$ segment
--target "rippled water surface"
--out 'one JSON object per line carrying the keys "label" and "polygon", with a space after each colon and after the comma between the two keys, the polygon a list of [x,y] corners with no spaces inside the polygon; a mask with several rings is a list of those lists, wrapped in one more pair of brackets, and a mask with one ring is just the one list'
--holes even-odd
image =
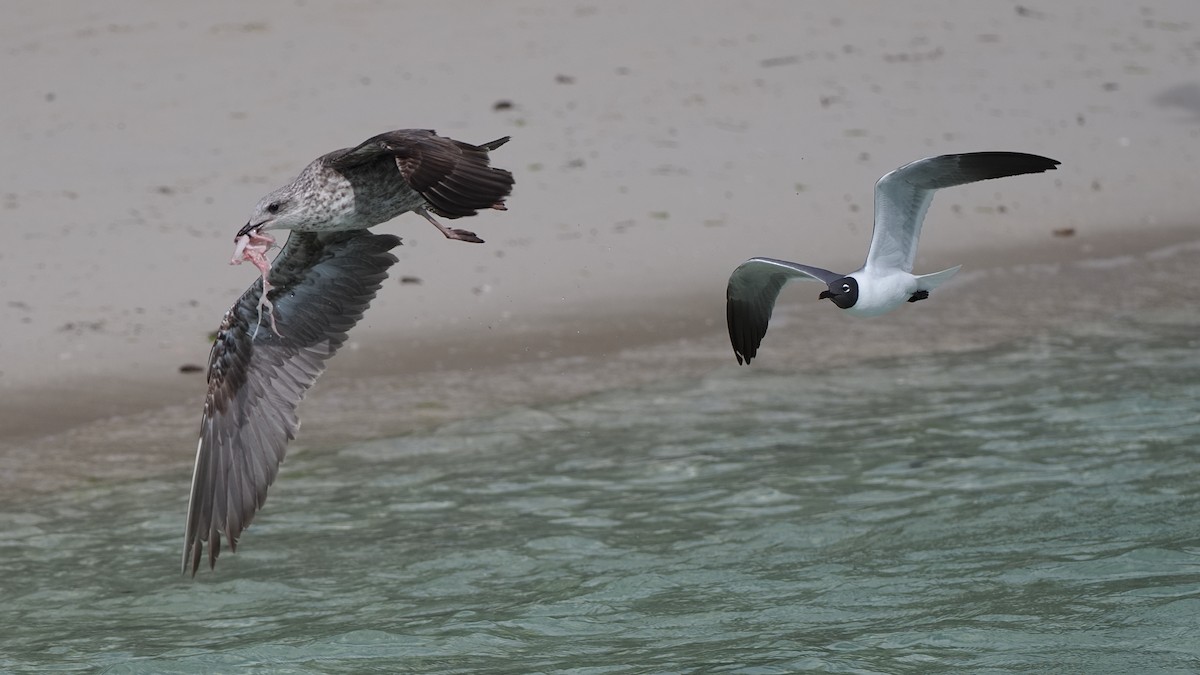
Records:
{"label": "rippled water surface", "polygon": [[1096,330],[1031,338],[984,351],[875,361],[852,368],[797,374],[770,371],[770,350],[750,369],[722,368],[706,376],[461,422],[427,433],[343,448],[309,448],[290,457],[263,513],[243,538],[241,550],[193,580],[178,573],[187,477],[177,475],[73,491],[53,500],[0,505],[0,671],[95,669],[111,672],[466,672],[960,672],[965,671],[1186,672],[1200,665],[1200,333],[1194,323],[1133,321]]}

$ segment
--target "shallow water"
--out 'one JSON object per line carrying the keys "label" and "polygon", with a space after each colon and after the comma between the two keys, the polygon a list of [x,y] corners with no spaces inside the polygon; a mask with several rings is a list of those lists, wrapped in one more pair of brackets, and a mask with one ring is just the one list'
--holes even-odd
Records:
{"label": "shallow water", "polygon": [[875,360],[862,366],[797,375],[770,371],[770,350],[751,368],[723,368],[708,375],[455,423],[427,433],[341,448],[310,449],[290,456],[264,510],[239,549],[193,579],[178,575],[186,475],[100,485],[0,509],[0,670],[139,672],[483,672],[516,673],[737,672],[1184,672],[1200,665],[1200,330],[1188,319],[1145,316],[971,352]]}

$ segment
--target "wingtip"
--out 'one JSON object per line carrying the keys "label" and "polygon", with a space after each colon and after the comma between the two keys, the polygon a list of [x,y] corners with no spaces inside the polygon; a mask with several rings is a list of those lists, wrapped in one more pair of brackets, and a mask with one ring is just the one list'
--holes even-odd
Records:
{"label": "wingtip", "polygon": [[489,151],[494,150],[502,146],[511,140],[511,136],[506,136],[483,144],[479,146]]}
{"label": "wingtip", "polygon": [[188,575],[189,571],[192,578],[195,578],[199,565],[200,554],[197,542],[189,541],[185,543],[185,548],[182,563],[181,575]]}
{"label": "wingtip", "polygon": [[1030,153],[1005,151],[988,151],[990,152],[965,153],[960,156],[962,161],[974,163],[977,167],[994,167],[1013,172],[1005,175],[1015,175],[1039,173],[1056,169],[1062,163],[1057,160],[1043,156]]}

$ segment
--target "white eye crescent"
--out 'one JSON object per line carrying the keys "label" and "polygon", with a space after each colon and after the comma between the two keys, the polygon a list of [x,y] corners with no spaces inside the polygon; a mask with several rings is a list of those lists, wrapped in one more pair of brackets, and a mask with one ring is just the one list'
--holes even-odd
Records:
{"label": "white eye crescent", "polygon": [[849,292],[850,288],[849,284],[843,284],[842,287],[842,291],[845,292]]}

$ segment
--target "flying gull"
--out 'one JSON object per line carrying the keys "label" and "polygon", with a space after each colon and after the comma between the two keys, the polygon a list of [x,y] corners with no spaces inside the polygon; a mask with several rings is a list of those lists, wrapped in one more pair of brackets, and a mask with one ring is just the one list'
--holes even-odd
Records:
{"label": "flying gull", "polygon": [[737,268],[730,277],[727,289],[727,323],[731,343],[739,364],[748,364],[755,356],[767,329],[774,305],[783,286],[794,279],[811,279],[826,284],[827,288],[817,297],[830,300],[850,315],[868,317],[882,315],[907,302],[916,302],[928,298],[929,292],[945,282],[958,271],[957,267],[926,275],[913,275],[912,270],[922,223],[936,190],[990,179],[1054,170],[1060,162],[1036,155],[1010,152],[979,152],[936,156],[915,161],[884,175],[875,185],[875,219],[872,238],[864,265],[858,270],[845,275],[820,268],[788,261],[761,257],[751,258]]}
{"label": "flying gull", "polygon": [[[237,233],[234,262],[251,261],[263,272],[225,315],[210,354],[206,395],[187,515],[183,570],[197,573],[206,543],[210,568],[220,553],[222,536],[235,552],[238,538],[262,505],[290,441],[300,428],[296,408],[365,311],[397,259],[390,250],[401,243],[398,236],[371,233],[367,229],[411,210],[430,220],[448,239],[481,242],[472,232],[442,227],[429,212],[451,219],[473,215],[484,208],[502,209],[515,181],[510,172],[489,166],[489,152],[509,141],[507,137],[476,147],[422,130],[398,130],[374,137],[355,148],[338,150],[315,159],[294,181],[261,199],[248,223]],[[287,240],[271,264],[264,257],[274,241],[266,230],[291,230]]]}

